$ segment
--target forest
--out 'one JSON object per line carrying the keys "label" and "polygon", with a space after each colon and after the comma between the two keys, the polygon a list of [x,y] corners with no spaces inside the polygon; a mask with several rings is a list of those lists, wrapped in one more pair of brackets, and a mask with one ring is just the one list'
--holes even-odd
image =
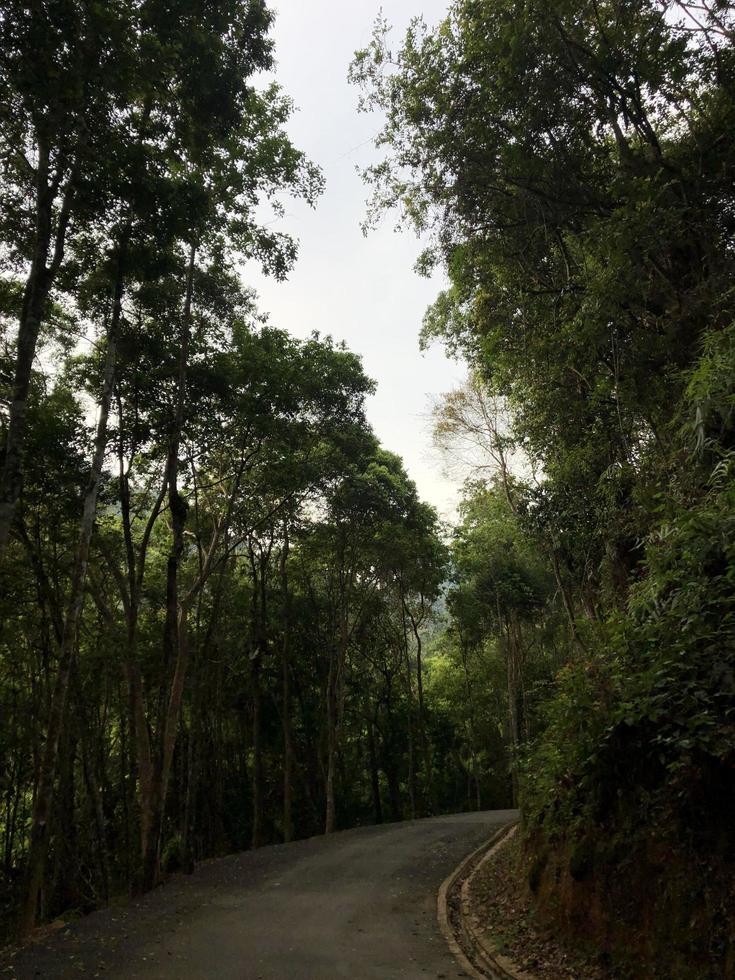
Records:
{"label": "forest", "polygon": [[[72,908],[88,912],[121,893],[146,891],[170,872],[211,856],[352,825],[461,808],[507,793],[508,777],[488,692],[475,718],[465,695],[472,667],[451,654],[428,673],[421,657],[448,566],[445,536],[435,511],[420,499],[399,458],[380,447],[364,415],[372,385],[357,356],[324,336],[298,340],[267,322],[237,270],[243,257],[257,259],[268,274],[281,279],[296,260],[296,242],[256,215],[264,200],[280,215],[289,196],[317,200],[322,174],[285,135],[292,102],[275,84],[259,88],[254,79],[272,66],[269,11],[259,2],[183,6],[172,21],[166,3],[90,5],[74,1],[46,4],[39,17],[23,4],[7,5],[2,19],[3,273],[1,284],[3,410],[0,797],[2,923],[6,937]],[[481,724],[498,758],[481,776],[478,762]]]}
{"label": "forest", "polygon": [[299,256],[282,220],[290,199],[318,207],[324,175],[287,135],[294,104],[274,80],[273,13],[263,0],[3,1],[0,16],[0,873],[0,938],[20,937],[67,911],[91,912],[216,856],[365,824],[518,805],[535,900],[565,932],[597,941],[616,959],[661,978],[731,977],[735,958],[735,344],[733,277],[735,270],[735,10],[729,0],[454,0],[436,28],[417,17],[401,39],[382,16],[348,70],[357,104],[381,126],[366,170],[366,232],[390,214],[423,242],[417,272],[443,271],[447,285],[425,313],[421,345],[441,344],[469,369],[466,382],[437,399],[431,420],[436,448],[465,475],[457,519],[450,527],[420,496],[401,459],[381,446],[367,419],[374,384],[356,353],[324,334],[298,339],[263,313],[242,269],[247,260],[282,281]]}
{"label": "forest", "polygon": [[383,111],[386,120],[376,143],[380,156],[364,175],[374,192],[368,223],[392,207],[428,241],[419,266],[446,268],[449,284],[425,315],[423,342],[439,341],[465,358],[473,370],[469,383],[439,406],[438,437],[478,463],[455,534],[449,630],[471,650],[493,649],[509,670],[506,742],[521,801],[532,892],[565,931],[596,939],[618,958],[639,957],[633,976],[732,977],[735,838],[735,333],[733,325],[735,10],[727,0],[540,2],[458,0],[436,30],[416,20],[398,49],[384,20],[351,67],[366,111]]}

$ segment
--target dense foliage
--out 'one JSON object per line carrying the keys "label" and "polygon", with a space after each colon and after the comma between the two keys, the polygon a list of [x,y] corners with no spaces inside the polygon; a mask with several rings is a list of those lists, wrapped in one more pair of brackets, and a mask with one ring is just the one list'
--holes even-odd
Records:
{"label": "dense foliage", "polygon": [[288,195],[316,202],[323,177],[286,136],[291,101],[261,74],[272,70],[271,13],[261,0],[195,3],[47,1],[30,7],[7,0],[0,17],[0,344],[0,820],[3,929],[22,931],[68,908],[91,909],[207,856],[363,822],[520,802],[539,906],[648,977],[732,977],[735,843],[735,344],[733,305],[735,11],[728,0],[455,1],[435,30],[416,20],[396,52],[384,22],[350,69],[366,108],[382,112],[371,219],[394,207],[426,242],[419,269],[443,266],[449,283],[426,314],[423,342],[441,341],[470,365],[469,381],[435,406],[436,443],[469,474],[451,541],[395,456],[381,449],[364,416],[371,385],[356,355],[318,334],[301,341],[266,322],[239,276],[246,259],[281,279],[296,261],[297,243],[272,227]]}
{"label": "dense foliage", "polygon": [[[288,194],[313,202],[322,188],[321,173],[291,143],[285,131],[292,103],[261,75],[272,70],[271,14],[261,0],[203,3],[49,1],[39,4],[5,3],[0,18],[0,255],[0,430],[2,437],[0,497],[0,915],[4,933],[70,909],[89,910],[126,891],[151,888],[166,870],[188,869],[200,858],[361,822],[423,814],[506,800],[509,782],[502,753],[480,773],[473,771],[459,664],[447,654],[430,670],[421,655],[445,575],[446,549],[436,513],[420,500],[399,459],[380,448],[366,421],[364,402],[373,387],[356,356],[325,337],[296,340],[261,317],[238,272],[249,258],[280,279],[296,260],[296,242],[272,228]],[[473,708],[472,730],[492,728],[491,704]]]}
{"label": "dense foliage", "polygon": [[443,264],[450,283],[426,315],[424,339],[439,339],[470,362],[475,380],[436,409],[439,443],[471,445],[484,488],[470,487],[457,543],[451,629],[483,646],[504,644],[509,677],[511,742],[519,742],[526,830],[538,857],[532,884],[562,919],[614,947],[649,958],[644,973],[672,977],[731,976],[735,777],[735,569],[733,549],[733,272],[735,12],[728,0],[652,0],[579,3],[457,0],[437,29],[415,21],[398,51],[392,51],[388,26],[379,21],[372,44],[357,55],[351,74],[364,91],[363,106],[384,111],[387,120],[376,144],[385,154],[365,175],[374,188],[374,214],[394,205],[428,242],[421,265]]}

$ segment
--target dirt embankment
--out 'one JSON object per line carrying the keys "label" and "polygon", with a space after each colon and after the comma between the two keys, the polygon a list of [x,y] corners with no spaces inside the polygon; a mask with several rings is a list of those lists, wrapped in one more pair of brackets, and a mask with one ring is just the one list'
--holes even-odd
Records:
{"label": "dirt embankment", "polygon": [[556,929],[540,916],[527,884],[528,869],[519,832],[510,836],[481,863],[468,882],[469,915],[477,938],[507,972],[527,980],[607,980],[616,976],[607,963],[606,958],[593,948],[585,950],[576,942],[566,942]]}
{"label": "dirt embankment", "polygon": [[540,980],[600,980],[647,977],[651,980],[735,980],[735,879],[731,868],[712,862],[696,861],[661,840],[624,847],[583,839],[571,845],[549,847],[539,840],[524,844],[519,833],[480,866],[471,881],[472,912],[482,924],[487,945],[512,961],[522,973]]}

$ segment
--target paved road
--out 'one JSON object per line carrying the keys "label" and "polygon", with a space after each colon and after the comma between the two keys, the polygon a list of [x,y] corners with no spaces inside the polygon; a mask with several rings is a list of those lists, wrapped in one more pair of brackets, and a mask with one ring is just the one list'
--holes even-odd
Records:
{"label": "paved road", "polygon": [[465,856],[491,835],[496,827],[516,817],[515,811],[485,811],[347,831],[325,837],[267,848],[203,864],[193,876],[175,878],[164,887],[127,907],[98,912],[9,959],[0,956],[0,977],[32,978],[111,977],[120,980],[163,978],[170,980],[389,980],[423,980],[466,976],[448,950],[436,924],[436,893],[442,881]]}

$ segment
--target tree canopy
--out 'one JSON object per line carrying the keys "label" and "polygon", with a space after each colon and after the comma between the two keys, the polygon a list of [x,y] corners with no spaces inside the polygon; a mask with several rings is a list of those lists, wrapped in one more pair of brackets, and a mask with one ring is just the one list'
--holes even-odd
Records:
{"label": "tree canopy", "polygon": [[[92,910],[127,892],[139,892],[209,856],[369,821],[414,816],[469,805],[462,728],[445,696],[436,708],[432,672],[422,655],[447,575],[445,532],[433,508],[421,500],[400,459],[380,446],[367,421],[365,403],[374,388],[358,356],[325,335],[298,339],[262,315],[241,274],[248,259],[277,279],[285,278],[297,257],[297,241],[281,228],[288,196],[316,203],[323,175],[286,134],[293,104],[273,79],[272,13],[261,0],[234,0],[225,4],[122,2],[111,6],[52,0],[32,9],[9,2],[0,19],[0,182],[5,206],[0,221],[0,387],[0,578],[0,866],[2,935],[23,934],[67,909]],[[503,803],[507,789],[501,774],[492,790]]]}
{"label": "tree canopy", "polygon": [[[357,353],[316,332],[301,340],[262,314],[242,272],[251,260],[278,281],[294,268],[299,243],[283,228],[288,198],[316,205],[324,176],[288,137],[293,102],[274,80],[273,14],[263,0],[5,3],[0,18],[0,634],[0,928],[21,935],[68,909],[91,910],[212,856],[366,822],[519,804],[530,880],[547,914],[586,935],[590,894],[611,956],[637,956],[639,973],[681,980],[720,975],[732,958],[732,807],[735,802],[734,233],[735,12],[728,0],[496,0],[454,0],[436,27],[416,18],[397,45],[383,17],[349,69],[363,110],[379,113],[367,227],[391,210],[422,239],[419,273],[441,268],[447,283],[425,314],[421,344],[441,343],[468,367],[467,381],[434,404],[434,442],[466,477],[454,527],[421,498],[401,459],[380,445],[366,417],[373,385]],[[629,923],[635,917],[651,924],[645,942]],[[662,876],[659,897],[644,882]]]}
{"label": "tree canopy", "polygon": [[[470,363],[472,381],[436,405],[436,441],[472,470],[454,548],[449,630],[478,654],[503,646],[508,670],[508,721],[514,777],[536,861],[533,885],[555,891],[566,922],[585,928],[583,879],[595,878],[605,918],[621,949],[632,940],[613,924],[625,917],[618,896],[629,865],[616,857],[620,845],[639,862],[630,887],[640,916],[650,922],[646,970],[658,976],[718,976],[733,938],[708,911],[699,941],[666,941],[666,925],[692,910],[696,885],[683,895],[677,875],[702,882],[710,861],[713,890],[725,906],[731,857],[722,834],[733,795],[733,649],[731,544],[733,188],[733,7],[727,2],[536,2],[456,0],[436,28],[417,18],[397,45],[383,19],[351,67],[365,110],[383,113],[377,161],[364,172],[373,195],[369,221],[392,208],[427,242],[418,268],[444,267],[449,283],[424,317],[423,343],[438,341]],[[640,883],[642,874],[657,875],[650,856],[653,840],[665,840],[672,856],[664,887],[668,898],[654,904]]]}

